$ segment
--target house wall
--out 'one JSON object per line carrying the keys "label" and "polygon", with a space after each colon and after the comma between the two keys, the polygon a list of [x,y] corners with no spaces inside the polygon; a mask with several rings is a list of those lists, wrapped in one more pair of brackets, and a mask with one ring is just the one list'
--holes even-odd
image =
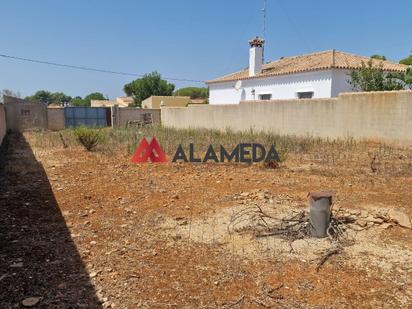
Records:
{"label": "house wall", "polygon": [[47,109],[48,119],[48,129],[54,131],[63,130],[65,127],[65,121],[64,108],[49,108]]}
{"label": "house wall", "polygon": [[[314,98],[331,98],[331,94],[333,70],[324,70],[319,71],[272,77],[271,78],[255,79],[246,80],[242,81],[242,89],[238,90],[235,89],[236,82],[230,82],[209,84],[210,93],[209,100],[209,104],[237,104],[241,101],[258,99],[260,94],[272,94],[272,99],[292,99],[297,98],[297,91],[314,91]],[[252,94],[252,89],[255,89],[255,98]]]}
{"label": "house wall", "polygon": [[243,131],[251,129],[285,135],[310,136],[340,138],[352,137],[358,139],[370,139],[394,141],[402,143],[412,144],[412,91],[395,91],[393,92],[354,93],[341,94],[338,98],[320,99],[304,99],[260,101],[243,101],[237,105],[195,105],[184,108],[173,108],[167,107],[161,109],[162,125],[178,128],[193,128],[224,129],[228,128],[239,131]]}
{"label": "house wall", "polygon": [[91,100],[91,104],[90,107],[111,107],[115,105],[119,105],[117,101],[115,100]]}
{"label": "house wall", "polygon": [[336,97],[341,93],[352,92],[353,90],[349,82],[350,76],[349,77],[350,71],[348,70],[333,70],[332,81],[332,97]]}
{"label": "house wall", "polygon": [[3,104],[0,104],[0,144],[1,146],[2,142],[7,130],[6,127],[6,120],[5,109]]}
{"label": "house wall", "polygon": [[126,97],[124,96],[122,97],[118,97],[117,96],[116,101],[120,108],[121,107],[127,107],[130,105],[128,104],[133,104],[134,102],[134,101],[133,97],[126,96]]}
{"label": "house wall", "polygon": [[141,102],[143,103],[142,104],[142,108],[151,109],[160,109],[161,102],[163,101],[166,107],[167,106],[179,107],[183,107],[187,106],[190,101],[190,97],[186,96],[152,96]]}

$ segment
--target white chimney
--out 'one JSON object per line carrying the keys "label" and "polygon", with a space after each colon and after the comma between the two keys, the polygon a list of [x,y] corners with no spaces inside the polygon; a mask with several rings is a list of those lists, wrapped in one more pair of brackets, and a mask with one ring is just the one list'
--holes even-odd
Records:
{"label": "white chimney", "polygon": [[263,46],[265,42],[265,40],[258,37],[256,37],[249,41],[250,46],[249,59],[249,76],[254,76],[260,73],[261,73],[262,69],[263,61]]}

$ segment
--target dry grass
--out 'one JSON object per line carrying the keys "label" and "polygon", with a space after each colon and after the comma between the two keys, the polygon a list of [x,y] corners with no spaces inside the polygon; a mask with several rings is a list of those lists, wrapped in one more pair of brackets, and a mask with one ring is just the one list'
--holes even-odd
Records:
{"label": "dry grass", "polygon": [[[143,137],[150,139],[155,136],[160,143],[164,151],[169,155],[173,155],[178,144],[182,144],[187,151],[189,143],[194,143],[197,151],[202,153],[206,151],[207,146],[211,144],[216,147],[222,145],[228,150],[240,143],[259,143],[266,146],[275,144],[282,161],[287,161],[290,156],[294,161],[307,162],[333,168],[343,164],[348,165],[359,166],[375,173],[383,173],[393,175],[412,175],[412,147],[400,147],[387,144],[369,141],[357,141],[350,137],[342,139],[324,139],[310,136],[302,137],[261,132],[251,130],[244,132],[236,132],[229,130],[224,131],[201,129],[177,129],[160,126],[148,126],[141,128],[101,129],[102,140],[96,150],[109,155],[119,151],[132,153]],[[64,147],[64,143],[69,147],[79,147],[73,128],[58,132],[43,132],[36,135],[36,146],[45,147]]]}

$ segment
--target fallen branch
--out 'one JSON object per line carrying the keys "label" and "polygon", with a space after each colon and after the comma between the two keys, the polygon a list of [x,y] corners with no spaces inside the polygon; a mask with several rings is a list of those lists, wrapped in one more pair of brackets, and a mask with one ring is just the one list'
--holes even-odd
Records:
{"label": "fallen branch", "polygon": [[265,303],[259,299],[255,298],[251,298],[252,301],[266,309],[267,308],[269,308],[274,307]]}

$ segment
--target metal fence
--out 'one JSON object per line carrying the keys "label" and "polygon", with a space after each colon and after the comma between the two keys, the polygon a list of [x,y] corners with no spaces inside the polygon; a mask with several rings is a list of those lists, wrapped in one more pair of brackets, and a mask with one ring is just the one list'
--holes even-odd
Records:
{"label": "metal fence", "polygon": [[65,125],[66,128],[72,127],[76,127],[82,125],[90,127],[103,127],[111,125],[111,113],[110,108],[100,107],[64,107]]}

